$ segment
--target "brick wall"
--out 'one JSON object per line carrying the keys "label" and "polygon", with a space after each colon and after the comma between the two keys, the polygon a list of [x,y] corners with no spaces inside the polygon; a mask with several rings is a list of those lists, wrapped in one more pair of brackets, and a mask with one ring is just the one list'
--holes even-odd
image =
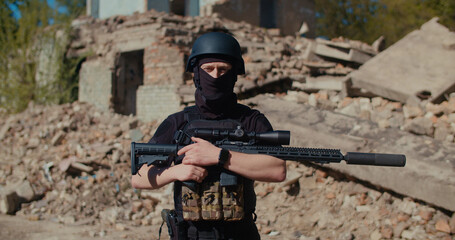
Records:
{"label": "brick wall", "polygon": [[112,94],[112,73],[108,66],[101,61],[97,60],[88,61],[84,62],[81,68],[79,80],[79,101],[89,103],[94,105],[101,110],[109,110],[110,103],[110,99]]}
{"label": "brick wall", "polygon": [[171,114],[181,110],[181,98],[178,92],[178,88],[183,84],[184,62],[184,57],[179,48],[162,44],[155,43],[148,47],[144,51],[144,84],[138,88],[137,95],[137,117],[143,121],[161,120]]}
{"label": "brick wall", "polygon": [[181,51],[178,47],[167,46],[166,44],[153,43],[150,47],[145,48],[144,53],[144,85],[165,84],[167,83],[172,84],[183,84],[184,62],[184,57]]}
{"label": "brick wall", "polygon": [[141,120],[145,122],[149,122],[155,120],[164,120],[167,116],[180,110],[181,110],[180,102],[181,100],[178,94],[177,90],[178,86],[171,84],[167,84],[165,85],[144,85],[139,87],[137,93],[137,117]]}

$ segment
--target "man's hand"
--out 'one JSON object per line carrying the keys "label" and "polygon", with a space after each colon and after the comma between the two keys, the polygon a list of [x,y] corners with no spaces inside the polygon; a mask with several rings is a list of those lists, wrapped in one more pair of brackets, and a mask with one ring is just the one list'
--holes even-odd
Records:
{"label": "man's hand", "polygon": [[179,164],[172,167],[173,173],[176,179],[183,182],[184,181],[189,181],[193,180],[200,183],[207,176],[208,172],[205,168],[193,165]]}
{"label": "man's hand", "polygon": [[201,166],[206,166],[215,165],[218,163],[218,159],[221,149],[215,146],[209,142],[200,138],[192,137],[191,139],[194,143],[186,146],[178,151],[178,155],[186,154],[182,162],[183,164]]}

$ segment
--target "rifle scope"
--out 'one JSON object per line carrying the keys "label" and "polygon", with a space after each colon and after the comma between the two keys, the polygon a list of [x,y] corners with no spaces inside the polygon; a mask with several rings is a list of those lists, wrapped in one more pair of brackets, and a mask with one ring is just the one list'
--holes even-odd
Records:
{"label": "rifle scope", "polygon": [[195,137],[204,138],[202,139],[219,140],[227,139],[230,141],[253,141],[256,143],[266,145],[275,145],[273,146],[282,145],[289,145],[290,141],[290,131],[273,131],[261,133],[251,132],[246,133],[240,128],[233,130],[205,129],[195,129],[194,134]]}

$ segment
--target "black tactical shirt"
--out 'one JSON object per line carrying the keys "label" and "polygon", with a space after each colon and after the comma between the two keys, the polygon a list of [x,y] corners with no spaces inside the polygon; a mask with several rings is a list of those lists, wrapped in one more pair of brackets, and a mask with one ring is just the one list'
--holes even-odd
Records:
{"label": "black tactical shirt", "polygon": [[[232,119],[241,123],[244,131],[249,132],[259,132],[257,133],[272,131],[274,131],[269,121],[263,114],[244,105],[237,104],[237,109],[232,115],[225,118],[226,119]],[[181,111],[167,117],[161,124],[156,131],[154,135],[150,140],[149,143],[158,144],[175,144],[174,137],[175,132],[184,128],[186,124],[185,115],[185,111]],[[258,235],[256,227],[251,220],[251,217],[255,210],[256,202],[256,196],[254,190],[254,181],[249,179],[245,179],[244,185],[245,209],[245,218],[248,219],[239,225],[243,226],[235,226],[235,222],[227,222],[231,225],[234,225],[235,231],[239,231],[248,235],[248,232],[250,232],[251,239],[255,239]],[[178,215],[182,217],[181,182],[176,182],[174,189],[174,195],[175,209]],[[197,112],[202,119],[213,120],[223,120],[221,119],[209,119],[202,117],[196,106],[192,109]],[[195,224],[199,230],[201,224],[193,222],[189,225],[194,226]],[[222,223],[223,227],[226,227],[226,223]],[[170,166],[173,163],[169,163]],[[242,235],[243,238],[246,235]]]}

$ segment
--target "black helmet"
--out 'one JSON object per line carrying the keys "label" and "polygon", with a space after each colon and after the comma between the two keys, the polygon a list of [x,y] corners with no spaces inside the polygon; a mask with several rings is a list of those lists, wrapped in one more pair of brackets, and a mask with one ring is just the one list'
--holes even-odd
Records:
{"label": "black helmet", "polygon": [[193,68],[197,62],[197,57],[204,55],[221,55],[226,56],[234,60],[234,65],[238,74],[245,74],[245,68],[244,63],[241,52],[240,46],[237,40],[233,37],[225,33],[219,32],[211,32],[203,35],[198,38],[195,42],[193,46],[192,51],[187,63],[186,70],[188,72],[193,72]]}

